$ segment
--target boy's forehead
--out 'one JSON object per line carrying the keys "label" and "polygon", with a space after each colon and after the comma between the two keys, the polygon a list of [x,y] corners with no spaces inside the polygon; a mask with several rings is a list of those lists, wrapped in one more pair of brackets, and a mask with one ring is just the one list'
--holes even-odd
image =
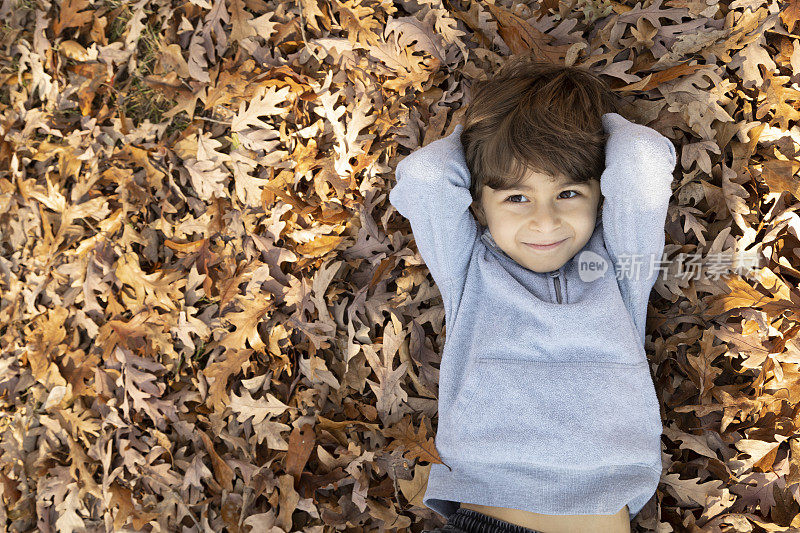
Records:
{"label": "boy's forehead", "polygon": [[586,183],[577,180],[570,176],[561,174],[561,175],[556,176],[536,171],[528,171],[525,175],[524,180],[515,188],[526,189],[530,189],[532,184],[542,184],[546,183],[556,185],[554,186],[573,185],[581,185]]}

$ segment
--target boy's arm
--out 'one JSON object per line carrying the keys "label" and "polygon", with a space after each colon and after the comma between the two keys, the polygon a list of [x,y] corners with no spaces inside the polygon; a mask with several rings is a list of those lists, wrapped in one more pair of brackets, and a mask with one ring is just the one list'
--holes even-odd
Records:
{"label": "boy's arm", "polygon": [[398,212],[409,220],[419,253],[428,267],[442,295],[447,310],[462,289],[467,267],[478,232],[477,223],[469,210],[472,200],[469,189],[471,177],[467,167],[460,138],[464,126],[459,123],[451,134],[416,150],[399,162],[395,170],[396,182],[389,195],[390,202]]}
{"label": "boy's arm", "polygon": [[605,199],[602,208],[603,237],[610,256],[619,272],[617,278],[623,298],[644,345],[647,306],[651,290],[658,276],[659,266],[665,243],[665,223],[668,205],[672,193],[671,186],[676,159],[675,149],[671,141],[652,128],[631,122],[616,113],[606,113],[601,118],[605,132],[609,134],[605,149],[606,165],[601,178],[601,192]]}

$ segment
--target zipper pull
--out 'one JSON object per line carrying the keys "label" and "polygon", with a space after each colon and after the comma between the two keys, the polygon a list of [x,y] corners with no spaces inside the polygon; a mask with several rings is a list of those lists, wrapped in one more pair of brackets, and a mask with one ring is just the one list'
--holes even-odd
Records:
{"label": "zipper pull", "polygon": [[549,276],[553,279],[554,289],[555,290],[557,303],[561,304],[563,300],[562,299],[560,277],[561,269],[559,269],[554,271],[548,272]]}

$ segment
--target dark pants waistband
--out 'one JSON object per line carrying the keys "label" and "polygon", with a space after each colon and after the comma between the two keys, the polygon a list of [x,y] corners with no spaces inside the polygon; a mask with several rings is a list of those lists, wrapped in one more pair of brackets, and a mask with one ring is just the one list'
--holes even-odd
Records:
{"label": "dark pants waistband", "polygon": [[449,519],[447,524],[465,532],[472,533],[543,533],[538,530],[528,528],[501,520],[470,509],[463,508],[459,508]]}

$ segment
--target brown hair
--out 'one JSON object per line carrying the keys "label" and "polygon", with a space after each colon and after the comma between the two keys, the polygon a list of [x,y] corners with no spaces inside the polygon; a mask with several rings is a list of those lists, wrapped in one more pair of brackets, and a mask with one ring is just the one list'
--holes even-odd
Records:
{"label": "brown hair", "polygon": [[475,205],[480,202],[483,185],[500,191],[515,188],[524,180],[526,172],[530,170],[553,176],[568,176],[580,182],[599,179],[605,166],[604,147],[608,136],[603,130],[601,116],[607,112],[621,113],[622,99],[599,77],[584,67],[559,65],[537,60],[529,55],[513,56],[487,79],[475,81],[470,88],[471,100],[467,106],[461,138],[466,160],[472,179],[470,190]]}

